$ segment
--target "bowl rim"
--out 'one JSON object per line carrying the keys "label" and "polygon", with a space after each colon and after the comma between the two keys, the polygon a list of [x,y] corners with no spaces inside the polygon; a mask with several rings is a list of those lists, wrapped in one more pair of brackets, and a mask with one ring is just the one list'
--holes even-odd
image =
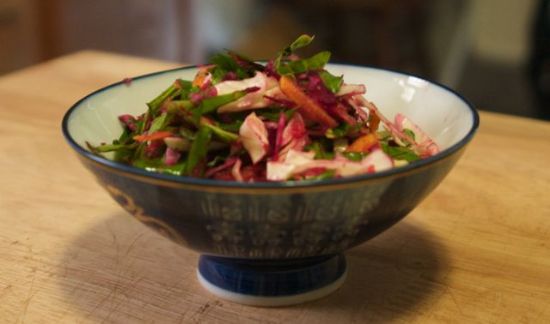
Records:
{"label": "bowl rim", "polygon": [[[472,124],[466,135],[454,144],[433,156],[412,162],[406,165],[378,172],[323,180],[309,180],[268,182],[242,182],[201,178],[158,173],[127,165],[98,156],[89,151],[77,143],[70,134],[68,127],[71,116],[81,105],[86,100],[98,94],[122,85],[126,79],[107,85],[92,92],[80,99],[69,108],[64,115],[61,125],[63,135],[68,143],[80,156],[93,163],[113,171],[118,171],[128,176],[148,179],[176,186],[211,187],[252,190],[257,189],[270,189],[277,190],[340,186],[383,179],[406,174],[435,164],[448,158],[465,147],[472,139],[479,128],[480,118],[477,111],[469,100],[451,88],[438,82],[429,80],[414,74],[390,69],[364,65],[331,63],[327,66],[334,66],[358,68],[363,68],[396,74],[403,76],[416,78],[438,87],[456,97],[465,104],[469,111],[472,119]],[[130,78],[131,82],[177,71],[197,69],[199,65],[191,65],[158,71]]]}

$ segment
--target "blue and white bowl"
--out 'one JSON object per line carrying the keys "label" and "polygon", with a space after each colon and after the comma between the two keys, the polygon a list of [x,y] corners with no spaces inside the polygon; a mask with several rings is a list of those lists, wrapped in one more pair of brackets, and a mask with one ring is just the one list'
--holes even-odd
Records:
{"label": "blue and white bowl", "polygon": [[413,120],[433,138],[443,150],[436,156],[383,172],[338,179],[311,182],[241,183],[158,174],[118,163],[94,155],[86,149],[85,141],[95,144],[110,142],[123,131],[117,117],[122,114],[140,114],[146,110],[145,104],[178,78],[192,79],[197,69],[192,67],[160,72],[135,78],[130,85],[120,82],[96,91],[76,103],[65,115],[62,125],[64,135],[82,162],[117,202],[137,219],[174,241],[200,253],[198,276],[203,286],[218,296],[245,304],[272,306],[293,304],[319,298],[338,288],[344,281],[346,270],[344,251],[368,240],[402,219],[437,186],[455,164],[474,135],[479,123],[478,114],[470,104],[452,90],[414,76],[373,68],[342,65],[329,65],[328,70],[337,75],[343,74],[347,83],[361,83],[367,86],[367,98],[375,103],[390,120],[399,112]]}

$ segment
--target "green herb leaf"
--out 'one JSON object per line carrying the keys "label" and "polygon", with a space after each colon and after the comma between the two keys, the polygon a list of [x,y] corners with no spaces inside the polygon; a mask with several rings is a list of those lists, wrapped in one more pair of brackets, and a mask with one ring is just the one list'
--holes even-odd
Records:
{"label": "green herb leaf", "polygon": [[193,112],[196,117],[212,112],[216,110],[220,107],[226,104],[234,101],[246,95],[249,92],[246,90],[235,91],[227,94],[213,97],[206,98],[202,100],[198,108]]}
{"label": "green herb leaf", "polygon": [[354,125],[352,125],[345,123],[341,123],[336,127],[328,129],[325,133],[325,137],[329,139],[334,139],[339,138],[346,137],[359,131],[362,126],[362,125],[358,123]]}
{"label": "green herb leaf", "polygon": [[285,113],[285,118],[287,121],[291,119],[295,112],[295,110],[293,109],[281,108],[262,108],[264,109],[259,109],[255,111],[256,115],[271,121],[275,121],[275,122],[279,120],[281,112]]}
{"label": "green herb leaf", "polygon": [[330,128],[325,131],[325,137],[331,139],[339,138],[344,137],[347,135],[348,129],[348,125],[344,123],[341,124],[334,128]]}
{"label": "green herb leaf", "polygon": [[328,71],[322,70],[324,71],[319,72],[319,74],[322,80],[325,85],[331,92],[336,93],[339,91],[341,86],[343,82],[343,76],[335,76],[328,72]]}
{"label": "green herb leaf", "polygon": [[314,158],[317,159],[333,159],[335,155],[332,151],[330,151],[328,147],[328,143],[327,143],[323,141],[314,141],[308,145],[304,148],[307,151],[313,151],[315,154]]}
{"label": "green herb leaf", "polygon": [[290,61],[282,64],[277,68],[277,72],[282,75],[295,74],[302,73],[307,71],[318,70],[323,69],[330,59],[331,53],[327,51],[322,52],[318,53],[313,56],[309,58],[294,61]]}
{"label": "green herb leaf", "polygon": [[129,145],[123,144],[103,144],[96,146],[94,146],[87,142],[87,145],[90,150],[95,153],[101,153],[112,152],[120,150],[128,150],[130,149]]}
{"label": "green herb leaf", "polygon": [[103,153],[114,152],[114,160],[119,162],[128,163],[131,159],[134,152],[138,146],[138,143],[120,143],[116,140],[111,144],[103,144],[96,146],[93,145],[88,142],[85,143],[89,150],[94,154],[103,157]]}
{"label": "green herb leaf", "polygon": [[122,133],[119,137],[117,141],[116,139],[113,143],[120,144],[130,144],[133,140],[132,136],[133,132],[131,132],[128,128],[124,128]]}
{"label": "green herb leaf", "polygon": [[228,72],[233,72],[237,75],[238,79],[245,79],[252,76],[251,73],[242,68],[232,56],[226,53],[218,53],[211,57],[210,63],[216,66],[210,70],[212,77],[212,82],[215,84],[221,82]]}
{"label": "green herb leaf", "polygon": [[165,173],[179,176],[183,175],[185,170],[186,170],[186,164],[185,160],[174,165],[168,166],[164,166],[166,167],[162,168],[162,172]]}
{"label": "green herb leaf", "polygon": [[186,90],[190,90],[193,86],[193,82],[188,80],[178,79],[177,78],[176,82],[179,86],[182,89]]}
{"label": "green herb leaf", "polygon": [[327,170],[316,176],[308,177],[305,179],[309,180],[323,180],[335,178],[334,177],[337,171],[333,170]]}
{"label": "green herb leaf", "polygon": [[404,133],[410,137],[412,139],[416,141],[415,134],[412,130],[405,128],[403,129],[403,133]]}
{"label": "green herb leaf", "polygon": [[282,50],[277,56],[274,61],[274,66],[276,70],[279,70],[280,65],[282,60],[290,55],[295,51],[299,49],[307,46],[313,41],[314,37],[304,34],[302,35],[301,35],[294,41],[289,45]]}
{"label": "green herb leaf", "polygon": [[293,53],[300,48],[308,46],[313,40],[313,36],[306,35],[304,34],[297,37],[292,43],[283,49],[275,59],[274,64],[276,69],[278,70],[281,63],[281,60],[286,57]]}
{"label": "green herb leaf", "polygon": [[217,53],[210,58],[210,63],[216,65],[216,68],[218,68],[226,72],[232,71],[233,72],[238,72],[245,73],[233,57],[232,57],[226,53]]}
{"label": "green herb leaf", "polygon": [[201,126],[197,132],[196,137],[191,146],[191,148],[187,158],[187,163],[185,171],[187,175],[191,174],[199,162],[205,158],[207,153],[208,145],[211,140],[212,135],[212,131],[209,127]]}
{"label": "green herb leaf", "polygon": [[383,151],[391,157],[397,160],[404,160],[410,162],[412,162],[420,159],[420,157],[411,149],[407,147],[397,146],[391,146],[386,143],[382,142],[381,143],[381,147]]}
{"label": "green herb leaf", "polygon": [[298,49],[308,46],[313,40],[315,36],[310,36],[306,34],[302,34],[286,48],[284,49],[283,53],[287,56]]}
{"label": "green herb leaf", "polygon": [[362,152],[344,152],[341,154],[349,160],[357,162],[361,161],[367,154]]}
{"label": "green herb leaf", "polygon": [[190,110],[194,107],[193,106],[192,102],[189,100],[174,100],[167,104],[167,111],[170,113],[174,113],[185,116],[191,114]]}
{"label": "green herb leaf", "polygon": [[229,50],[227,50],[227,54],[237,62],[241,64],[239,65],[245,69],[246,69],[247,73],[252,74],[256,71],[264,71],[265,67],[262,65],[255,62],[251,59],[239,53]]}
{"label": "green herb leaf", "polygon": [[238,140],[239,136],[239,135],[226,131],[219,127],[212,124],[209,124],[205,123],[202,125],[208,128],[221,140],[228,143],[234,142]]}
{"label": "green herb leaf", "polygon": [[184,174],[186,163],[183,161],[176,164],[168,166],[163,163],[162,159],[135,159],[132,164],[135,167],[141,168],[147,171],[162,173],[176,175],[180,176]]}
{"label": "green herb leaf", "polygon": [[130,160],[134,150],[137,145],[132,145],[133,141],[132,134],[126,127],[118,140],[112,144],[124,144],[128,145],[127,149],[120,149],[115,151],[114,158],[115,161],[123,162],[128,163]]}
{"label": "green herb leaf", "polygon": [[161,114],[161,115],[154,119],[149,129],[149,134],[151,134],[157,131],[164,130],[170,121],[172,115],[168,116],[170,115],[166,112]]}
{"label": "green herb leaf", "polygon": [[165,100],[175,95],[178,90],[183,89],[187,91],[191,88],[192,84],[191,82],[186,80],[178,79],[159,95],[147,104],[150,111],[154,116]]}
{"label": "green herb leaf", "polygon": [[242,124],[244,122],[243,119],[239,119],[229,123],[219,123],[219,127],[226,131],[233,132],[237,132],[239,131]]}

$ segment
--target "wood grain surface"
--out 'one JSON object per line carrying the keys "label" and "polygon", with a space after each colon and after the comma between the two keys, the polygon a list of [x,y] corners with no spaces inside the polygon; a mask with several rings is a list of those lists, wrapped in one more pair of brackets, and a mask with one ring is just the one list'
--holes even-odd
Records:
{"label": "wood grain surface", "polygon": [[439,187],[403,221],[376,238],[348,252],[349,276],[342,288],[323,300],[286,308],[257,308],[233,304],[214,298],[200,287],[195,277],[197,254],[171,243],[126,215],[94,181],[62,138],[60,124],[63,114],[79,98],[100,87],[127,77],[176,66],[168,63],[98,52],[87,51],[74,54],[4,76],[0,80],[0,323],[164,322],[187,323],[350,323],[383,322],[436,323],[550,323],[550,123],[481,112],[481,128],[462,159]]}

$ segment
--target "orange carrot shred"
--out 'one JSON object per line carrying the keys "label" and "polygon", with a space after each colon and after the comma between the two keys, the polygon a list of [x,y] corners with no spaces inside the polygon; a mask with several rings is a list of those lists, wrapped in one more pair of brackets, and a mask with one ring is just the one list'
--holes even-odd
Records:
{"label": "orange carrot shred", "polygon": [[280,81],[279,81],[281,90],[286,96],[298,105],[298,110],[307,118],[315,121],[331,128],[336,127],[338,124],[319,104],[302,91],[296,83],[288,76],[281,76]]}
{"label": "orange carrot shred", "polygon": [[205,67],[201,67],[203,68],[200,68],[195,77],[193,81],[192,80],[192,85],[195,86],[199,87],[203,85],[204,81],[206,78],[209,72],[209,68]]}
{"label": "orange carrot shred", "polygon": [[371,111],[371,117],[369,123],[369,128],[371,132],[375,133],[378,129],[380,121],[380,119],[376,113],[373,112],[375,111]]}
{"label": "orange carrot shred", "polygon": [[143,142],[162,139],[169,137],[173,135],[171,132],[165,131],[158,131],[151,134],[149,134],[137,135],[133,137],[134,140],[139,142]]}
{"label": "orange carrot shred", "polygon": [[378,140],[375,134],[374,133],[370,133],[357,138],[346,150],[346,151],[351,152],[360,152],[367,153],[373,147],[378,144]]}

